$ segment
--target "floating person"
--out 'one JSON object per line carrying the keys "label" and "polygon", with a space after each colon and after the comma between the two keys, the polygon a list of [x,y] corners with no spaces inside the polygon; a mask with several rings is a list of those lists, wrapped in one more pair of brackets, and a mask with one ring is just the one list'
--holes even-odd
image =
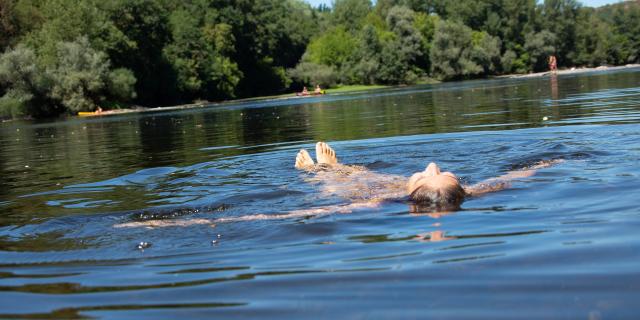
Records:
{"label": "floating person", "polygon": [[316,95],[320,95],[324,93],[323,92],[320,86],[321,85],[316,85],[314,90],[314,94]]}
{"label": "floating person", "polygon": [[458,209],[465,198],[479,196],[484,194],[501,190],[510,186],[510,182],[516,179],[529,177],[535,174],[536,170],[550,166],[562,160],[541,161],[530,167],[519,170],[511,171],[504,175],[469,186],[462,185],[456,175],[450,172],[442,172],[439,166],[435,163],[431,162],[424,171],[415,173],[408,179],[403,176],[375,173],[361,166],[352,166],[340,164],[334,150],[327,144],[319,141],[316,145],[316,164],[306,150],[300,150],[296,157],[295,168],[316,174],[312,180],[322,183],[322,192],[341,196],[352,201],[347,205],[335,206],[328,209],[340,212],[350,211],[362,207],[374,207],[385,201],[400,199],[408,197],[411,203],[412,211],[449,211]]}
{"label": "floating person", "polygon": [[442,172],[437,164],[431,162],[425,170],[414,174],[409,178],[399,175],[377,173],[356,165],[346,165],[339,163],[336,153],[329,145],[319,141],[316,145],[316,162],[312,159],[308,151],[303,149],[298,152],[294,163],[295,168],[312,173],[309,182],[321,184],[319,195],[324,196],[340,196],[350,203],[306,209],[296,210],[280,214],[260,214],[212,219],[204,219],[150,220],[117,224],[115,227],[148,227],[185,226],[201,224],[209,224],[213,226],[217,223],[302,217],[327,215],[337,213],[349,213],[359,209],[375,208],[388,201],[408,200],[411,213],[425,213],[441,215],[458,210],[465,199],[505,189],[513,180],[533,176],[538,169],[549,167],[563,160],[552,160],[540,161],[530,167],[512,171],[500,176],[469,186],[462,185],[456,175],[450,172]]}

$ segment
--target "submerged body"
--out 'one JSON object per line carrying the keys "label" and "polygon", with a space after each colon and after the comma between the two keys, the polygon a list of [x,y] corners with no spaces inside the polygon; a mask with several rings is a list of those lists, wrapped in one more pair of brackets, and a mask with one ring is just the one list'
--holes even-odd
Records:
{"label": "submerged body", "polygon": [[512,180],[532,176],[536,169],[547,167],[559,161],[541,161],[531,167],[521,170],[511,171],[504,175],[469,186],[461,185],[455,174],[448,172],[442,172],[437,164],[431,162],[424,171],[415,173],[409,178],[402,176],[376,173],[360,166],[351,166],[340,164],[334,150],[327,144],[319,141],[316,145],[316,163],[305,149],[301,150],[296,157],[295,168],[314,173],[313,181],[322,182],[321,192],[340,196],[352,202],[348,208],[368,207],[386,200],[402,199],[407,197],[422,210],[457,210],[466,197],[477,196],[506,188]]}
{"label": "submerged body", "polygon": [[409,177],[373,172],[362,166],[340,164],[333,148],[323,142],[317,142],[316,147],[316,162],[312,159],[309,153],[303,149],[298,152],[295,162],[295,168],[308,172],[310,176],[306,178],[307,182],[319,184],[319,194],[324,197],[338,196],[349,202],[344,204],[296,210],[281,214],[255,214],[244,216],[213,219],[201,219],[151,220],[118,224],[115,227],[145,227],[150,228],[172,226],[188,226],[200,224],[209,224],[213,226],[217,223],[272,219],[281,219],[310,216],[317,216],[338,213],[349,213],[361,208],[374,208],[386,201],[409,199],[411,212],[437,214],[457,210],[462,202],[467,197],[477,196],[506,188],[512,180],[532,176],[536,169],[547,167],[561,160],[542,161],[526,169],[512,171],[496,178],[489,179],[474,185],[462,186],[454,173],[441,171],[437,164],[431,162],[424,171],[418,172]]}

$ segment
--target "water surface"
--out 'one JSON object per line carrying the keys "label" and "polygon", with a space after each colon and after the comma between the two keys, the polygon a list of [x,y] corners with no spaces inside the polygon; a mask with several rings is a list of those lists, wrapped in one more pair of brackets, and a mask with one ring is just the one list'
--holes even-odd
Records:
{"label": "water surface", "polygon": [[[9,122],[0,124],[0,318],[211,318],[216,316],[240,318],[529,318],[604,319],[635,318],[640,293],[640,239],[635,233],[640,224],[638,204],[640,143],[640,69],[527,79],[500,79],[405,87],[323,97],[221,104],[198,109],[40,122]],[[116,224],[154,219],[185,220],[277,215],[300,209],[345,203],[344,199],[319,195],[317,186],[306,183],[307,175],[293,169],[294,156],[300,148],[312,149],[316,140],[330,141],[342,162],[363,165],[378,172],[408,176],[434,161],[461,177],[465,183],[474,183],[544,159],[565,159],[562,163],[514,183],[511,189],[466,201],[460,211],[443,215],[410,213],[408,202],[398,201],[352,213],[277,219],[264,219],[168,228],[113,228]]]}

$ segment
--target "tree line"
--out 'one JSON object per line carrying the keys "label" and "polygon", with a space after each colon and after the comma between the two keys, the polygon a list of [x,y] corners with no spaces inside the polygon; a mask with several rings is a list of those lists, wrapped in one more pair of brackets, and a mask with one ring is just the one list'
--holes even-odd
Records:
{"label": "tree line", "polygon": [[331,8],[324,6],[313,8],[303,0],[82,0],[0,0],[0,116],[24,116],[43,117],[101,108],[117,108],[130,105],[161,106],[204,100],[208,101],[282,93],[308,85],[333,86],[337,84],[413,84],[433,79],[453,80],[511,73],[524,73],[545,70],[548,55],[556,55],[559,67],[633,63],[640,61],[640,3],[626,2],[595,9],[583,6],[576,0],[547,0],[542,3],[532,0],[377,0],[374,5],[370,0],[336,0]]}

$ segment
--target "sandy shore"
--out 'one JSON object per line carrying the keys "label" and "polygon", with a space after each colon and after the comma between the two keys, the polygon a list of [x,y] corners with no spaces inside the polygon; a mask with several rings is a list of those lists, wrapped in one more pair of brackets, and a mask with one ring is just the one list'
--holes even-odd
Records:
{"label": "sandy shore", "polygon": [[[591,68],[583,67],[558,70],[554,73],[557,75],[561,75],[576,74],[593,72],[604,71],[609,71],[626,69],[635,68],[639,68],[640,64],[629,64],[622,66],[602,66]],[[499,78],[526,78],[541,77],[553,74],[550,70],[545,72],[534,73],[526,74],[514,74],[499,76]]]}

